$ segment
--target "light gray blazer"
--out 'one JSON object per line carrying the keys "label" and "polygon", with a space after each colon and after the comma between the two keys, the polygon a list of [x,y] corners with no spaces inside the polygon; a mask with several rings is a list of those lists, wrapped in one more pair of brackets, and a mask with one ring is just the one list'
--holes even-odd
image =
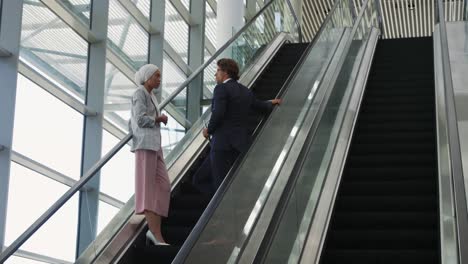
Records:
{"label": "light gray blazer", "polygon": [[150,94],[144,87],[143,85],[140,85],[134,93],[132,97],[131,118],[129,122],[129,128],[133,135],[133,140],[131,150],[133,152],[139,149],[143,149],[157,151],[161,149],[161,139],[160,124],[155,122],[156,116],[160,116],[160,111],[158,108],[158,102],[154,94]]}

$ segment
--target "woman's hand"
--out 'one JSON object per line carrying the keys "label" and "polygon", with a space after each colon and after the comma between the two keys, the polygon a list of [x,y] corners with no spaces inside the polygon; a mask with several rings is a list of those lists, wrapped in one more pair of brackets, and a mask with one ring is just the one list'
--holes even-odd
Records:
{"label": "woman's hand", "polygon": [[161,114],[163,115],[158,116],[155,121],[158,123],[162,123],[161,122],[165,124],[166,125],[167,125],[168,119],[168,118],[165,114]]}

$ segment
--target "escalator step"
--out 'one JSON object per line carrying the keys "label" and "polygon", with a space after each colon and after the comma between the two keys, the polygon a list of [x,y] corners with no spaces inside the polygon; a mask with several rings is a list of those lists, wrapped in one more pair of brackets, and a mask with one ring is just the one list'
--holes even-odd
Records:
{"label": "escalator step", "polygon": [[199,209],[203,210],[207,205],[209,201],[209,197],[201,195],[187,194],[186,195],[182,195],[175,198],[175,199],[171,200],[170,207],[171,205],[171,210],[184,209]]}
{"label": "escalator step", "polygon": [[398,83],[389,82],[385,81],[376,81],[370,80],[368,83],[370,89],[373,90],[378,88],[379,89],[415,89],[430,88],[434,86],[433,80],[428,79],[425,79],[421,80],[409,80],[404,82]]}
{"label": "escalator step", "polygon": [[434,116],[429,112],[415,112],[417,113],[412,112],[408,112],[403,116],[399,113],[379,113],[365,112],[361,113],[360,120],[367,122],[388,122],[395,121],[393,122],[409,121],[432,122]]}
{"label": "escalator step", "polygon": [[373,196],[380,195],[384,196],[393,195],[399,196],[410,195],[431,195],[437,191],[437,186],[434,180],[429,179],[424,181],[421,180],[417,181],[371,181],[363,182],[365,181],[353,182],[344,182],[340,190],[342,195],[368,195]]}
{"label": "escalator step", "polygon": [[360,143],[372,143],[389,142],[402,143],[411,142],[409,143],[423,142],[428,143],[435,139],[435,133],[432,131],[419,131],[416,133],[406,133],[403,131],[397,131],[392,133],[380,132],[372,132],[368,131],[365,133],[361,131],[361,133],[357,133],[355,137],[355,141],[353,142]]}
{"label": "escalator step", "polygon": [[342,212],[336,213],[333,219],[335,230],[346,229],[377,229],[375,230],[384,229],[433,229],[437,227],[438,221],[437,213],[433,212],[400,212]]}
{"label": "escalator step", "polygon": [[437,248],[438,238],[437,240],[438,234],[435,234],[432,230],[420,229],[379,229],[375,230],[371,229],[357,229],[340,230],[330,230],[329,236],[329,248],[334,249],[374,249],[413,250],[423,249],[428,250]]}
{"label": "escalator step", "polygon": [[419,166],[417,167],[426,166],[433,166],[436,161],[436,156],[432,153],[423,153],[425,154],[413,155],[409,154],[393,155],[388,154],[376,155],[353,155],[349,157],[348,161],[351,167],[376,167],[388,165],[385,167],[392,166],[402,166],[406,167]]}
{"label": "escalator step", "polygon": [[[368,168],[370,167],[359,168],[348,166],[345,171],[343,177],[346,177],[346,180],[350,180],[355,181],[379,179],[384,181],[391,180],[395,180],[399,181],[404,180],[415,180],[422,179],[433,178],[437,177],[437,173],[435,169],[431,167],[424,167],[420,166],[406,167],[404,168],[392,166],[386,167]],[[352,151],[358,151],[353,149]]]}
{"label": "escalator step", "polygon": [[166,226],[162,228],[162,233],[167,243],[168,243],[175,246],[181,246],[184,242],[190,233],[192,229],[191,227],[173,226]]}
{"label": "escalator step", "polygon": [[164,219],[164,223],[167,225],[189,226],[193,226],[198,220],[203,212],[203,208],[199,209],[195,209],[175,210],[171,208],[168,218]]}
{"label": "escalator step", "polygon": [[393,122],[380,123],[370,122],[362,123],[358,124],[357,128],[359,132],[371,132],[375,131],[396,132],[418,132],[423,131],[421,132],[427,131],[433,129],[433,124],[429,122],[419,121],[406,121],[402,120],[398,122],[393,121]]}
{"label": "escalator step", "polygon": [[399,195],[386,195],[388,196],[382,195],[367,196],[359,195],[343,195],[338,198],[336,205],[337,211],[342,212],[423,212],[431,210],[433,211],[437,210],[437,201],[436,197],[429,195]]}
{"label": "escalator step", "polygon": [[137,263],[146,264],[146,263],[151,264],[155,263],[170,264],[180,249],[180,247],[176,246],[157,246],[151,245],[153,246],[144,247],[139,250],[136,264]]}
{"label": "escalator step", "polygon": [[323,257],[323,262],[331,264],[360,264],[367,263],[390,264],[433,264],[438,263],[438,252],[434,250],[329,250]]}
{"label": "escalator step", "polygon": [[427,144],[419,143],[410,143],[406,144],[398,143],[375,143],[373,144],[355,144],[356,148],[353,149],[351,153],[357,155],[380,154],[422,154],[427,153],[431,151],[434,151],[433,146]]}
{"label": "escalator step", "polygon": [[374,114],[389,113],[401,114],[412,113],[410,114],[419,113],[428,113],[433,114],[431,104],[406,105],[385,105],[375,104],[373,105],[364,105],[361,107],[362,111],[362,113],[376,113]]}

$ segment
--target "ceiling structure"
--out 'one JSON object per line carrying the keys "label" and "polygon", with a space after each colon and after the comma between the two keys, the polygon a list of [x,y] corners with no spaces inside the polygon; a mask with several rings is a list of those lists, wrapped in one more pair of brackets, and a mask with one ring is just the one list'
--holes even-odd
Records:
{"label": "ceiling structure", "polygon": [[[383,38],[404,38],[415,37],[432,36],[434,24],[434,0],[376,0],[380,5],[380,11],[382,15]],[[313,37],[319,29],[326,16],[333,6],[334,0],[303,0],[302,20],[305,39],[311,41]],[[465,1],[461,0],[450,0],[444,1],[445,11],[445,16],[448,21],[459,21],[464,20],[464,15],[466,7]],[[352,0],[355,7],[356,13],[363,1],[361,0]]]}

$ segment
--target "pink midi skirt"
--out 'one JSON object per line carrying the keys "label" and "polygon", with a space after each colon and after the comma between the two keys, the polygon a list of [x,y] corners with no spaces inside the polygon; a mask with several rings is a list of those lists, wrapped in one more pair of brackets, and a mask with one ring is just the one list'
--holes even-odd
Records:
{"label": "pink midi skirt", "polygon": [[151,150],[136,150],[135,153],[136,160],[135,187],[135,214],[142,214],[146,211],[151,211],[161,216],[166,217],[168,216],[169,205],[170,201],[170,190],[171,188],[162,150],[156,152]]}

